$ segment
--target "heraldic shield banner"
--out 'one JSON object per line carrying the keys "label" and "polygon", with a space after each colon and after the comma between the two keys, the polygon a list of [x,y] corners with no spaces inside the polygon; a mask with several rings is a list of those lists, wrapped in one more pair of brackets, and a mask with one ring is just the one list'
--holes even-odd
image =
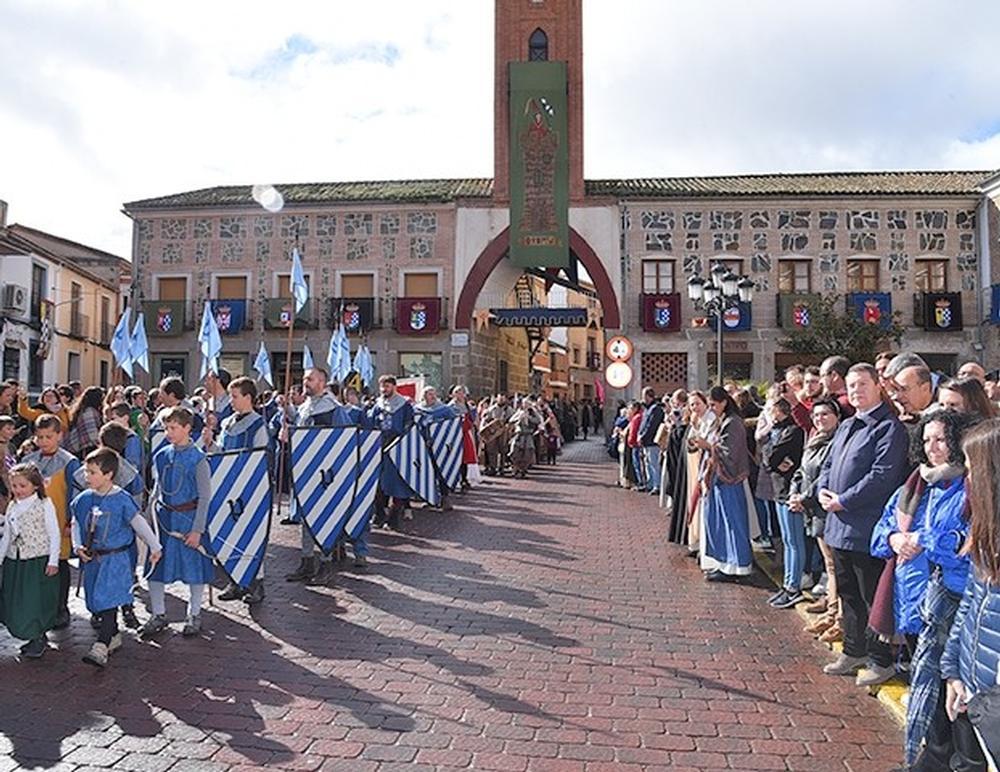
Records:
{"label": "heraldic shield banner", "polygon": [[367,524],[373,512],[382,460],[381,432],[352,426],[298,427],[292,429],[290,441],[292,490],[306,526],[325,554],[331,553],[342,533],[356,539]]}
{"label": "heraldic shield banner", "polygon": [[386,453],[390,461],[396,468],[401,478],[417,496],[433,506],[440,506],[441,493],[438,483],[435,467],[428,444],[425,440],[419,425],[413,424],[407,432],[396,440],[387,448]]}
{"label": "heraldic shield banner", "polygon": [[266,550],[270,530],[272,503],[272,489],[269,473],[269,455],[266,447],[244,450],[209,454],[207,458],[210,466],[212,497],[208,512],[207,527],[210,549],[229,577],[241,587],[247,588],[257,576]]}
{"label": "heraldic shield banner", "polygon": [[449,491],[455,490],[460,479],[463,448],[462,419],[458,417],[453,417],[421,424],[423,428],[431,453],[433,462],[436,467],[440,480]]}

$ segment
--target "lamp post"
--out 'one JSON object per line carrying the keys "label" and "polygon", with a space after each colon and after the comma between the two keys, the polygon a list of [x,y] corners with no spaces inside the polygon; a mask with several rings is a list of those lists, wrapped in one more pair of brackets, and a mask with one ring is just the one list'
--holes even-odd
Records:
{"label": "lamp post", "polygon": [[711,270],[708,281],[695,274],[687,283],[688,296],[696,306],[710,316],[716,316],[717,344],[717,378],[719,387],[723,385],[723,318],[726,311],[738,307],[738,303],[751,303],[753,294],[754,282],[746,276],[738,277],[723,264],[717,263]]}

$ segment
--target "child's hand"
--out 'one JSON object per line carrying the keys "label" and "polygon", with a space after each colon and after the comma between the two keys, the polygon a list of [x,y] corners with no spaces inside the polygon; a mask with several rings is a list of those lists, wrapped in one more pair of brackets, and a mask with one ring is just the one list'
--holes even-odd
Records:
{"label": "child's hand", "polygon": [[47,565],[45,571],[45,575],[49,577],[57,576],[58,572],[58,566]]}
{"label": "child's hand", "polygon": [[197,549],[200,545],[201,533],[193,531],[188,533],[184,540],[185,544],[189,547],[193,549]]}
{"label": "child's hand", "polygon": [[151,565],[155,565],[162,557],[162,553],[158,551],[150,554],[149,559]]}

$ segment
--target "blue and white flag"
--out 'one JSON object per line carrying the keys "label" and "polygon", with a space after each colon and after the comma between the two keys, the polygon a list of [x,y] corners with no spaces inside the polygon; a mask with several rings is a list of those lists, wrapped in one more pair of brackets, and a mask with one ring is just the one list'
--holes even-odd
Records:
{"label": "blue and white flag", "polygon": [[132,329],[130,340],[130,355],[134,363],[148,374],[150,373],[149,358],[148,359],[149,348],[145,328],[143,312],[137,313],[135,322]]}
{"label": "blue and white flag", "polygon": [[326,360],[328,372],[331,377],[339,370],[339,360],[341,352],[339,345],[338,335],[339,327],[331,334]]}
{"label": "blue and white flag", "polygon": [[246,589],[258,574],[266,549],[270,527],[272,503],[272,489],[269,477],[269,456],[265,447],[208,455],[211,477],[212,496],[208,511],[207,528],[210,550],[232,581]]}
{"label": "blue and white flag", "polygon": [[150,425],[148,432],[150,447],[149,459],[150,463],[159,450],[167,446],[169,442],[165,433],[163,426],[157,423]]}
{"label": "blue and white flag", "polygon": [[353,370],[358,373],[362,380],[363,384],[370,387],[374,386],[374,377],[375,375],[373,362],[370,351],[366,344],[362,343],[355,354],[353,365]]}
{"label": "blue and white flag", "polygon": [[309,291],[305,279],[298,248],[294,247],[292,254],[292,262],[291,287],[292,293],[295,300],[295,315],[298,315],[306,304],[309,297]]}
{"label": "blue and white flag", "polygon": [[218,372],[219,367],[218,358],[222,350],[222,342],[210,301],[206,301],[201,325],[198,338],[202,356],[200,378],[204,379],[209,372]]}
{"label": "blue and white flag", "polygon": [[303,357],[302,361],[304,370],[310,370],[314,368],[314,363],[313,356],[309,347],[308,344],[303,344]]}
{"label": "blue and white flag", "polygon": [[432,456],[442,483],[450,491],[454,491],[457,487],[460,479],[463,450],[462,418],[456,416],[422,424],[425,432]]}
{"label": "blue and white flag", "polygon": [[392,443],[387,449],[386,453],[404,481],[417,496],[433,506],[440,505],[440,491],[429,447],[417,424],[413,424],[407,432]]}
{"label": "blue and white flag", "polygon": [[115,328],[110,345],[111,351],[119,366],[129,377],[133,377],[133,359],[131,353],[131,345],[129,325],[130,308],[126,307],[121,316]]}
{"label": "blue and white flag", "polygon": [[315,541],[326,554],[330,552],[345,529],[353,536],[359,534],[370,518],[381,467],[380,432],[351,426],[293,428],[290,439],[292,487],[298,510]]}
{"label": "blue and white flag", "polygon": [[258,374],[259,379],[266,381],[272,387],[274,383],[272,375],[270,357],[263,341],[261,341],[259,350],[253,364],[253,368]]}

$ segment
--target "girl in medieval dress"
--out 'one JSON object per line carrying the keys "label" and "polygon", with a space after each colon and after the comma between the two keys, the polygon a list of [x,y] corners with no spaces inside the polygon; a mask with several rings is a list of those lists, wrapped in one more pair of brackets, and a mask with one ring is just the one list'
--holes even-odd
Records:
{"label": "girl in medieval dress", "polygon": [[690,392],[688,402],[690,427],[688,432],[687,447],[687,488],[686,492],[687,510],[688,549],[691,556],[696,556],[699,550],[702,527],[701,484],[707,461],[707,456],[699,442],[710,440],[714,435],[718,422],[717,416],[709,409],[707,396],[698,390]]}

